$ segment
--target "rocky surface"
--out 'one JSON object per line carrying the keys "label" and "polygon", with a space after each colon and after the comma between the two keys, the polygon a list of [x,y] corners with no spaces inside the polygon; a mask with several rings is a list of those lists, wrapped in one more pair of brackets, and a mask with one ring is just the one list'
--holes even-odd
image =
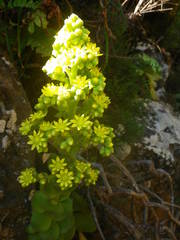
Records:
{"label": "rocky surface", "polygon": [[162,102],[157,102],[151,101],[148,105],[149,116],[147,129],[149,130],[149,134],[146,134],[148,135],[144,137],[144,147],[149,150],[152,151],[159,156],[165,160],[170,164],[174,162],[176,157],[174,154],[175,154],[174,150],[177,149],[178,145],[180,150],[180,116],[175,113],[170,105],[166,103]]}
{"label": "rocky surface", "polygon": [[147,112],[148,114],[145,125],[145,132],[144,137],[141,143],[135,144],[140,150],[142,159],[148,159],[150,155],[153,155],[153,159],[159,161],[162,167],[167,165],[170,166],[176,166],[178,158],[178,148],[180,151],[180,115],[174,111],[173,107],[167,102],[167,94],[165,86],[170,72],[170,67],[165,60],[163,54],[159,52],[152,46],[148,44],[141,44],[137,46],[137,50],[148,53],[152,56],[156,58],[160,65],[162,70],[162,78],[157,85],[156,91],[157,99],[156,101],[149,101],[146,105]]}
{"label": "rocky surface", "polygon": [[22,189],[17,181],[17,177],[22,169],[32,164],[33,159],[34,157],[26,143],[25,139],[19,134],[18,130],[19,124],[31,113],[31,107],[27,99],[23,88],[18,80],[14,68],[8,60],[4,57],[0,57],[0,240],[11,239],[26,239],[23,236],[27,218],[26,193]]}

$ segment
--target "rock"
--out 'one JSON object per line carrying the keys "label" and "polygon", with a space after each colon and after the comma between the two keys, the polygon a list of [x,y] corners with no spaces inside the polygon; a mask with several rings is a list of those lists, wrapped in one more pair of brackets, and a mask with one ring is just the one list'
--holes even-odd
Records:
{"label": "rock", "polygon": [[0,120],[0,133],[3,133],[5,131],[6,121],[4,120]]}
{"label": "rock", "polygon": [[4,195],[4,191],[1,187],[0,185],[0,200],[3,199]]}
{"label": "rock", "polygon": [[150,116],[149,117],[147,123],[148,133],[150,129],[150,134],[148,134],[144,137],[143,144],[144,142],[144,147],[149,150],[152,151],[159,156],[160,156],[168,161],[173,162],[174,160],[174,155],[172,151],[172,146],[175,145],[179,144],[180,140],[180,116],[175,113],[170,105],[162,102],[155,102],[153,101],[149,103],[148,111]]}
{"label": "rock", "polygon": [[[26,139],[20,135],[18,129],[20,124],[31,112],[31,107],[23,88],[20,82],[17,81],[16,71],[11,64],[0,57],[0,186],[0,219],[3,219],[6,215],[6,221],[2,225],[2,233],[5,233],[8,228],[8,239],[10,239],[10,233],[12,233],[15,240],[26,239],[25,232],[25,224],[22,217],[28,217],[27,200],[27,194],[21,187],[17,180],[21,170],[32,165],[33,163],[34,155],[26,143]],[[4,239],[2,234],[0,232],[0,238]]]}
{"label": "rock", "polygon": [[[6,110],[6,111],[10,110],[11,112],[10,112],[6,112],[10,114],[11,118],[11,119],[14,118],[12,121],[15,121],[15,115],[12,111],[11,110],[15,111],[17,115],[17,124],[20,124],[22,121],[24,119],[28,116],[31,111],[31,107],[27,99],[26,95],[22,86],[17,80],[17,77],[16,72],[12,65],[13,64],[6,64],[5,61],[0,58],[0,97],[1,107],[4,103]],[[2,109],[1,112],[3,111]]]}
{"label": "rock", "polygon": [[3,151],[6,151],[11,142],[10,141],[9,137],[7,136],[9,135],[5,135],[2,139],[2,147]]}
{"label": "rock", "polygon": [[7,128],[12,130],[13,131],[17,130],[16,129],[17,115],[14,109],[11,110],[7,112],[10,114],[10,117],[7,123]]}
{"label": "rock", "polygon": [[[151,156],[154,161],[154,155],[156,159],[160,159],[162,164],[172,165],[176,161],[177,157],[174,156],[175,152],[172,150],[174,146],[179,144],[180,140],[180,116],[176,113],[171,105],[167,103],[167,96],[165,85],[170,73],[171,64],[167,64],[165,60],[170,58],[169,53],[164,52],[164,55],[156,49],[153,45],[144,43],[139,43],[137,49],[142,52],[147,52],[156,59],[159,63],[161,67],[162,71],[162,79],[160,80],[161,84],[157,84],[155,91],[157,96],[157,101],[149,101],[146,105],[146,110],[148,114],[145,124],[145,132],[143,140],[139,143],[139,147],[141,154],[141,159],[147,159]],[[138,144],[135,144],[137,148],[138,148]]]}
{"label": "rock", "polygon": [[122,144],[118,147],[119,148],[115,150],[117,151],[115,152],[117,157],[122,161],[124,160],[130,155],[131,151],[131,146],[129,144],[125,143],[124,144],[120,143]]}

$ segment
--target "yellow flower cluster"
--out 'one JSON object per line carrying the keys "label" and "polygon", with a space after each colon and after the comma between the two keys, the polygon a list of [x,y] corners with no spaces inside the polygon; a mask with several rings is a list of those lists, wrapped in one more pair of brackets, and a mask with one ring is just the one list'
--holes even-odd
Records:
{"label": "yellow flower cluster", "polygon": [[91,184],[95,185],[98,178],[99,172],[97,169],[94,169],[90,168],[87,173],[88,176],[86,177],[85,182],[87,186],[91,185]]}
{"label": "yellow flower cluster", "polygon": [[89,163],[84,162],[77,160],[76,159],[75,166],[76,170],[75,183],[79,183],[78,184],[83,180],[84,180],[86,185],[88,186],[92,184],[95,184],[98,178],[99,172],[97,169],[92,169],[91,164]]}
{"label": "yellow flower cluster", "polygon": [[98,121],[96,122],[97,126],[94,126],[94,134],[95,134],[93,139],[94,141],[95,146],[100,145],[100,153],[105,156],[109,156],[113,151],[113,146],[112,139],[114,136],[113,129],[109,127],[105,127],[103,124],[99,124]]}
{"label": "yellow flower cluster", "polygon": [[22,187],[27,187],[31,184],[35,183],[37,180],[36,174],[36,170],[33,168],[25,168],[27,169],[23,170],[18,178],[18,180]]}
{"label": "yellow flower cluster", "polygon": [[[90,144],[97,145],[101,144],[100,153],[106,156],[110,155],[113,151],[112,140],[114,136],[111,132],[111,128],[105,127],[103,129],[95,126],[93,121],[97,118],[102,117],[104,111],[110,103],[110,99],[104,94],[105,78],[97,66],[98,62],[98,56],[100,56],[100,50],[96,45],[90,41],[89,35],[89,31],[85,29],[82,20],[73,13],[65,22],[64,27],[57,33],[53,47],[52,57],[47,62],[43,69],[51,78],[60,81],[55,83],[50,83],[42,89],[42,93],[35,108],[38,111],[34,113],[21,125],[20,130],[23,135],[29,135],[29,139],[28,144],[32,145],[32,149],[35,149],[39,152],[48,152],[49,142],[56,144],[54,148],[59,148],[64,152],[68,152],[75,151],[74,143],[80,146],[76,146],[77,154],[80,149],[85,148]],[[53,110],[54,117],[49,115],[49,109]],[[47,122],[49,116],[52,120]],[[96,132],[101,131],[100,135]]]}
{"label": "yellow flower cluster", "polygon": [[31,125],[30,121],[26,119],[24,122],[23,121],[19,129],[19,131],[20,131],[22,135],[27,135],[31,130]]}
{"label": "yellow flower cluster", "polygon": [[56,174],[62,170],[64,170],[67,165],[67,163],[65,163],[65,159],[63,158],[64,159],[60,159],[57,155],[56,159],[52,159],[52,161],[49,165],[50,171],[51,169],[52,174]]}
{"label": "yellow flower cluster", "polygon": [[92,106],[93,109],[94,107],[94,111],[92,111],[92,115],[95,117],[101,117],[103,115],[104,111],[104,109],[106,109],[110,103],[110,101],[109,97],[108,97],[103,93],[100,95],[94,95],[93,98],[94,102]]}
{"label": "yellow flower cluster", "polygon": [[88,120],[89,118],[87,115],[85,118],[84,114],[80,116],[76,115],[75,114],[74,119],[71,120],[72,126],[72,127],[77,129],[79,131],[83,129],[90,130],[92,125],[92,122]]}
{"label": "yellow flower cluster", "polygon": [[56,175],[57,179],[57,183],[58,183],[61,189],[62,190],[66,190],[72,187],[73,185],[73,180],[74,178],[73,173],[72,171],[68,171],[68,169],[63,169],[65,170],[61,170],[58,175],[57,173]]}
{"label": "yellow flower cluster", "polygon": [[[77,160],[75,160],[79,153],[89,147],[95,146],[99,149],[101,154],[108,157],[113,151],[113,145],[112,140],[114,136],[113,129],[100,124],[97,119],[101,117],[110,103],[110,99],[104,94],[105,82],[105,78],[98,67],[98,57],[101,55],[100,50],[96,45],[90,41],[89,32],[84,26],[83,22],[77,15],[73,14],[65,21],[63,28],[57,33],[53,47],[52,55],[43,68],[43,69],[51,79],[56,81],[49,83],[43,87],[42,92],[35,107],[36,112],[30,115],[30,117],[21,124],[20,131],[23,135],[28,135],[29,140],[28,142],[31,146],[32,150],[36,149],[40,153],[57,150],[62,158],[58,157],[53,158],[51,154],[51,160],[48,160],[48,164],[51,175],[47,175],[53,177],[62,190],[66,190],[83,183],[87,185],[96,183],[98,176],[98,171],[92,168],[91,164]],[[39,173],[37,179],[41,184],[45,184],[48,178],[44,173]],[[28,171],[30,179],[32,182],[32,174]]]}
{"label": "yellow flower cluster", "polygon": [[56,123],[56,121],[54,121],[54,127],[55,131],[63,133],[66,131],[69,131],[70,129],[68,126],[70,125],[70,121],[69,123],[67,119],[66,120],[62,120],[60,117],[59,119]]}
{"label": "yellow flower cluster", "polygon": [[29,139],[28,144],[29,144],[33,147],[30,148],[33,150],[36,148],[39,153],[42,152],[47,152],[47,142],[45,137],[42,132],[37,132],[34,130],[32,135],[29,135]]}
{"label": "yellow flower cluster", "polygon": [[61,159],[57,156],[56,158],[51,160],[49,164],[49,168],[52,174],[52,175],[56,176],[56,181],[62,190],[67,190],[73,187],[74,186],[76,186],[84,181],[86,185],[95,184],[97,180],[99,172],[98,170],[92,168],[90,163],[83,162],[78,160],[76,160],[72,166],[68,166],[68,165],[64,158]]}

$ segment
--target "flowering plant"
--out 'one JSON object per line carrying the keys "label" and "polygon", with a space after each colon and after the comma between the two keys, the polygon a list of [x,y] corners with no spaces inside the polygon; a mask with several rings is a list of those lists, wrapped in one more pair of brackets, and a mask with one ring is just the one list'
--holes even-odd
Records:
{"label": "flowering plant", "polygon": [[[65,21],[63,28],[57,33],[53,47],[52,55],[43,68],[43,69],[54,82],[48,84],[42,89],[42,93],[35,106],[36,112],[32,114],[21,124],[20,131],[22,135],[28,135],[29,140],[28,143],[32,146],[32,150],[36,149],[40,153],[49,153],[49,158],[47,161],[49,171],[38,173],[35,168],[25,169],[19,177],[19,181],[22,186],[26,187],[32,183],[39,182],[41,191],[37,191],[32,201],[32,207],[33,213],[29,229],[30,239],[72,239],[75,227],[74,220],[68,228],[63,229],[63,223],[66,219],[67,215],[71,213],[71,218],[74,219],[72,203],[70,197],[73,191],[80,185],[84,184],[88,186],[96,183],[98,176],[98,170],[93,168],[89,162],[83,160],[79,157],[82,152],[91,147],[97,147],[103,156],[109,156],[113,151],[113,145],[112,140],[114,136],[112,128],[105,126],[98,121],[98,118],[102,117],[104,111],[108,106],[110,102],[109,98],[104,94],[105,78],[97,66],[98,62],[98,57],[101,55],[98,47],[90,41],[89,35],[89,31],[84,27],[83,22],[77,15],[73,14]],[[49,216],[53,209],[57,210],[55,219]],[[45,221],[44,226],[40,226],[39,219]],[[57,234],[52,238],[52,227]],[[44,208],[39,204],[40,199],[44,204]],[[45,233],[51,237],[43,238]],[[58,215],[59,208],[64,210]],[[48,208],[52,205],[51,210]]]}

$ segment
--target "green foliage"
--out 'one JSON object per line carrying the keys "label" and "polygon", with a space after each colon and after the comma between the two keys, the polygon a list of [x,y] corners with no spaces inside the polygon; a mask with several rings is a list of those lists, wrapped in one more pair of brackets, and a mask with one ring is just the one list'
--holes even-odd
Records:
{"label": "green foliage", "polygon": [[45,57],[50,56],[52,49],[52,44],[54,40],[54,38],[53,37],[56,31],[55,29],[47,27],[45,30],[41,28],[38,29],[33,32],[30,37],[27,37],[26,46],[27,47],[29,46],[33,51],[34,49],[36,53],[42,55],[40,56]]}
{"label": "green foliage", "polygon": [[31,17],[31,21],[30,21],[28,26],[28,30],[31,34],[34,33],[35,29],[35,25],[36,26],[40,28],[46,29],[47,27],[48,22],[47,22],[46,18],[46,14],[38,9],[38,10],[35,11],[37,12],[32,13]]}
{"label": "green foliage", "polygon": [[134,55],[118,59],[112,59],[107,69],[107,72],[110,79],[107,83],[107,90],[106,90],[112,101],[112,107],[106,116],[108,122],[112,122],[116,126],[120,123],[124,125],[125,131],[121,135],[120,139],[123,141],[133,141],[137,138],[142,136],[143,130],[143,126],[138,119],[142,118],[144,115],[144,110],[143,105],[146,100],[150,98],[156,100],[157,98],[155,93],[155,89],[157,81],[161,78],[161,69],[157,61],[153,58],[145,54],[134,54]]}
{"label": "green foliage", "polygon": [[57,198],[55,199],[45,191],[42,189],[47,187],[45,186],[40,190],[42,191],[37,191],[33,197],[32,202],[32,216],[30,224],[28,227],[29,239],[50,239],[54,240],[59,239],[71,239],[74,234],[75,230],[75,223],[73,211],[73,200],[70,198],[65,198],[60,197],[58,193],[59,189],[56,189],[57,193],[55,194]]}
{"label": "green foliage", "polygon": [[75,221],[76,227],[79,232],[94,232],[96,229],[96,227],[93,219],[91,214],[89,212],[89,208],[87,203],[80,195],[75,192],[73,194],[73,200],[75,216]]}
{"label": "green foliage", "polygon": [[91,232],[96,229],[95,224],[90,212],[86,201],[78,194],[74,192],[71,198],[66,193],[60,192],[58,188],[54,189],[54,191],[48,191],[46,190],[50,187],[46,185],[50,185],[51,190],[52,190],[51,183],[47,183],[42,186],[40,191],[36,191],[32,199],[32,215],[30,224],[28,227],[29,239],[49,239],[54,240],[59,239],[63,239],[67,240],[72,238],[76,230],[83,232]]}
{"label": "green foliage", "polygon": [[146,96],[155,100],[156,98],[157,100],[156,92],[155,94],[156,83],[160,78],[161,80],[161,68],[159,64],[155,59],[151,57],[146,54],[141,54],[134,58],[137,59],[137,70],[136,68],[137,73],[143,80],[147,82],[147,91],[145,88],[145,83],[141,85],[143,86],[145,90],[144,91],[145,94],[141,96],[141,95],[139,96],[145,98]]}
{"label": "green foliage", "polygon": [[[93,168],[91,164],[85,160],[83,162],[81,154],[87,149],[97,147],[103,156],[109,156],[113,151],[113,145],[112,140],[114,136],[113,129],[100,123],[98,119],[102,117],[105,109],[107,108],[110,102],[109,98],[104,94],[105,78],[97,66],[100,54],[99,49],[96,45],[90,41],[89,32],[83,25],[83,21],[77,15],[73,14],[65,21],[63,28],[57,33],[53,47],[52,55],[43,68],[44,71],[50,76],[54,83],[50,83],[43,87],[41,96],[39,97],[38,102],[35,106],[36,112],[32,114],[21,124],[20,131],[23,135],[27,135],[29,139],[28,144],[31,144],[32,150],[36,149],[40,153],[49,153],[49,158],[47,161],[47,170],[39,173],[33,168],[24,170],[19,177],[19,181],[24,188],[34,182],[39,182],[40,186],[40,191],[35,193],[32,202],[32,215],[31,222],[29,227],[30,239],[72,239],[75,230],[90,232],[95,229],[93,220],[89,213],[88,209],[81,197],[76,194],[71,195],[77,187],[83,185],[87,186],[96,184],[98,176],[98,170]],[[80,209],[81,203],[84,207]],[[54,235],[50,236],[53,231]]]}
{"label": "green foliage", "polygon": [[10,0],[9,2],[8,0],[8,5],[6,6],[10,9],[17,8],[25,8],[36,9],[40,4],[41,0],[36,1],[30,0]]}
{"label": "green foliage", "polygon": [[56,31],[56,28],[48,27],[49,20],[47,20],[46,12],[42,9],[42,1],[40,0],[35,1],[31,0],[11,0],[6,3],[3,0],[0,4],[1,13],[0,20],[0,28],[1,32],[0,39],[1,44],[8,48],[7,49],[12,62],[15,61],[18,66],[22,67],[29,57],[32,51],[27,51],[30,49],[43,56],[49,56],[52,49],[53,37]]}

